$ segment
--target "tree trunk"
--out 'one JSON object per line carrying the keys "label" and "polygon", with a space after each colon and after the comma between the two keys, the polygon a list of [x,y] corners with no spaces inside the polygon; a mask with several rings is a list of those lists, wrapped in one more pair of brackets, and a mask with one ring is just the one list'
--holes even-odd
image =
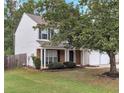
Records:
{"label": "tree trunk", "polygon": [[114,52],[108,52],[108,53],[110,60],[110,72],[111,74],[115,74],[117,72],[116,67],[115,56]]}

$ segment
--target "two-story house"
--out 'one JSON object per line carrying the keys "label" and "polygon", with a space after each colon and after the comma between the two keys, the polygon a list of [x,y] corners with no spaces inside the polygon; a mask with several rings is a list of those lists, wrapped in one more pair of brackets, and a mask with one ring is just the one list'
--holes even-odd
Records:
{"label": "two-story house", "polygon": [[[102,54],[97,51],[94,51],[90,52],[86,49],[82,49],[82,48],[78,50],[74,48],[65,48],[65,44],[64,42],[59,44],[60,45],[53,45],[50,40],[54,33],[58,33],[57,32],[55,29],[54,32],[46,29],[47,30],[43,30],[37,29],[35,31],[33,27],[37,25],[38,24],[44,24],[45,22],[40,16],[32,15],[33,14],[24,13],[19,24],[17,29],[15,33],[15,54],[21,54],[26,53],[27,55],[27,66],[34,66],[33,64],[32,55],[39,57],[40,57],[41,61],[41,68],[46,68],[48,63],[55,62],[61,62],[70,61],[74,62],[78,65],[94,65],[109,64],[109,58],[107,54],[103,53]],[[116,60],[118,61],[118,54]]]}

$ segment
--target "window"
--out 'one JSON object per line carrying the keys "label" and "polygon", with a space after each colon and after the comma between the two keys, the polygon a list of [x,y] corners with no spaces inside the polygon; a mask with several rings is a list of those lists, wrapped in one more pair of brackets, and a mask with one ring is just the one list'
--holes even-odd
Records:
{"label": "window", "polygon": [[54,57],[54,62],[58,62],[58,58],[56,57]]}
{"label": "window", "polygon": [[41,39],[48,39],[48,32],[46,30],[44,31],[39,30],[38,38]]}
{"label": "window", "polygon": [[38,38],[41,39],[49,39],[50,40],[54,34],[54,30],[52,29],[40,30],[39,28],[39,33]]}
{"label": "window", "polygon": [[54,30],[51,30],[51,38],[54,34]]}
{"label": "window", "polygon": [[46,57],[46,65],[50,64],[49,63],[49,59],[50,58]]}
{"label": "window", "polygon": [[58,62],[58,58],[56,57],[46,57],[46,63],[47,65],[54,62]]}
{"label": "window", "polygon": [[50,40],[54,34],[54,30],[53,29],[49,29],[47,30],[48,32],[48,39]]}
{"label": "window", "polygon": [[57,51],[55,50],[47,50],[46,53],[46,60],[49,65],[49,63],[58,62]]}
{"label": "window", "polygon": [[53,61],[52,62],[52,57],[49,57],[49,62],[52,63]]}
{"label": "window", "polygon": [[47,39],[47,34],[43,34],[42,32],[42,39]]}

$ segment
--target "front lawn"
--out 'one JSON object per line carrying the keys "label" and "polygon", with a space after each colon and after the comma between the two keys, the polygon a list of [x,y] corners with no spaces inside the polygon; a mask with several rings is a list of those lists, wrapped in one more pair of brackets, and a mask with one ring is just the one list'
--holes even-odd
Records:
{"label": "front lawn", "polygon": [[100,77],[96,75],[99,73],[101,73],[108,70],[109,69],[75,69],[68,71],[60,71],[50,72],[38,71],[30,69],[26,69],[25,68],[21,69],[17,69],[8,71],[5,71],[5,93],[119,93],[118,83],[118,79],[114,80],[111,79],[107,77]]}

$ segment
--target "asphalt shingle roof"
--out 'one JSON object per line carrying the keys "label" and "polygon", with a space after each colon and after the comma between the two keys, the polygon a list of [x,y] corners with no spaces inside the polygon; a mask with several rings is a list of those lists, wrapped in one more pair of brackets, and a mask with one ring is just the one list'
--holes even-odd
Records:
{"label": "asphalt shingle roof", "polygon": [[26,13],[28,16],[38,24],[46,24],[45,20],[40,16],[35,15],[27,13]]}

